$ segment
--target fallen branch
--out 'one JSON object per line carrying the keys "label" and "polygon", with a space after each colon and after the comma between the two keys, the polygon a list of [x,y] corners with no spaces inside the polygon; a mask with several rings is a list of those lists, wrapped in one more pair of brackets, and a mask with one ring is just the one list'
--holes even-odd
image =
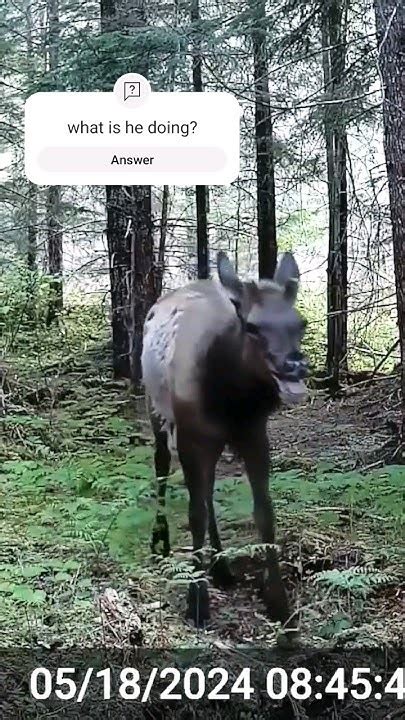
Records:
{"label": "fallen branch", "polygon": [[376,366],[373,371],[369,380],[367,385],[366,383],[366,387],[368,387],[379,370],[388,358],[394,351],[399,345],[400,341],[399,338],[398,338],[389,349],[387,352]]}

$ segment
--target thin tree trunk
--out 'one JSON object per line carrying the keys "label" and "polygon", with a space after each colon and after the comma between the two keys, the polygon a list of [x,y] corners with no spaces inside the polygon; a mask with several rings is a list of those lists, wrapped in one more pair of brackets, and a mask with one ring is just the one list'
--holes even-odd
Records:
{"label": "thin tree trunk", "polygon": [[[150,186],[106,186],[107,238],[109,258],[112,313],[113,363],[115,377],[129,378],[136,389],[141,383],[141,359],[143,326],[146,314],[156,299],[152,213],[152,190]],[[136,29],[146,25],[146,0],[101,0],[101,28],[103,32],[119,31],[130,35],[134,34],[134,43],[136,43]],[[136,67],[136,71],[148,76],[146,63],[144,68]]]}
{"label": "thin tree trunk", "polygon": [[405,192],[405,164],[404,159],[405,137],[405,124],[404,120],[405,104],[404,81],[405,19],[405,9],[403,4],[397,0],[374,0],[378,49],[378,59],[383,87],[383,96],[384,146],[386,159],[390,204],[397,304],[397,310],[402,370],[402,404],[401,445],[396,456],[397,460],[405,461],[405,290],[405,230],[404,226]]}
{"label": "thin tree trunk", "polygon": [[[46,216],[47,224],[47,238],[48,272],[52,277],[50,285],[47,320],[48,324],[52,322],[63,307],[63,234],[61,220],[61,187],[52,185],[47,191],[47,212]],[[48,69],[51,75],[51,86],[57,89],[57,79],[59,59],[60,26],[59,15],[59,0],[47,0],[48,26]]]}
{"label": "thin tree trunk", "polygon": [[129,277],[131,269],[131,246],[128,225],[131,215],[128,201],[125,195],[125,189],[130,193],[130,188],[122,188],[118,186],[106,186],[106,204],[107,224],[106,229],[109,263],[111,301],[111,316],[113,351],[113,361],[114,375],[119,378],[130,378],[128,320],[130,297]]}
{"label": "thin tree trunk", "polygon": [[[207,186],[196,186],[196,206],[197,228],[197,262],[198,278],[208,278],[209,274],[209,249],[208,226],[209,198],[209,190]],[[192,0],[191,5],[191,21],[195,24],[193,38],[192,61],[193,88],[195,92],[203,92],[202,71],[201,40],[201,32],[198,26],[200,19],[199,0]]]}
{"label": "thin tree trunk", "polygon": [[237,217],[236,230],[234,252],[234,262],[235,272],[238,273],[239,269],[239,244],[240,240],[241,220],[241,188],[238,182],[237,207]]}
{"label": "thin tree trunk", "polygon": [[63,288],[62,277],[63,255],[62,229],[59,218],[60,216],[60,198],[59,187],[52,186],[48,189],[47,196],[46,218],[47,234],[48,272],[51,277],[48,304],[47,323],[50,324],[55,318],[57,314],[63,307]]}
{"label": "thin tree trunk", "polygon": [[168,213],[169,201],[169,186],[165,185],[163,188],[162,198],[161,217],[159,239],[158,253],[156,273],[156,291],[157,297],[161,295],[162,291],[164,271],[165,255],[167,232]]}
{"label": "thin tree trunk", "polygon": [[38,190],[36,185],[28,181],[27,206],[27,267],[31,274],[27,278],[27,298],[26,309],[27,315],[31,320],[35,321],[37,287],[36,283],[37,261],[37,240],[38,218]]}
{"label": "thin tree trunk", "polygon": [[[329,236],[327,278],[327,350],[326,367],[331,391],[336,392],[339,386],[341,372],[347,370],[347,220],[348,213],[347,198],[347,170],[346,166],[347,138],[344,115],[344,110],[335,105],[326,106],[324,117],[324,126],[327,160],[328,195],[329,207]],[[344,0],[329,0],[323,5],[322,24],[323,65],[325,90],[329,97],[338,98],[341,93],[341,85],[344,80],[346,53],[346,9]]]}
{"label": "thin tree trunk", "polygon": [[131,240],[131,264],[130,307],[129,340],[130,364],[130,376],[135,389],[140,385],[142,375],[141,362],[143,335],[143,327],[146,315],[157,298],[155,283],[154,248],[153,243],[152,208],[151,186],[134,186],[130,188],[132,196],[132,211],[130,236]]}
{"label": "thin tree trunk", "polygon": [[[161,295],[163,287],[163,281],[165,269],[165,260],[168,220],[170,193],[169,185],[164,185],[162,195],[161,216],[159,234],[159,238],[155,282],[156,294],[158,298]],[[171,70],[169,88],[173,92],[176,85],[176,67],[173,63]],[[178,28],[179,11],[178,0],[174,0],[174,28]]]}
{"label": "thin tree trunk", "polygon": [[277,246],[276,223],[274,158],[274,146],[272,117],[268,84],[268,67],[266,41],[266,15],[265,0],[251,0],[254,17],[252,36],[254,71],[255,103],[255,132],[257,175],[257,213],[258,235],[258,261],[260,278],[272,278],[277,264]]}
{"label": "thin tree trunk", "polygon": [[27,232],[27,266],[30,271],[37,271],[37,237],[38,215],[38,195],[37,186],[29,181],[28,186],[28,194],[27,201],[28,205],[27,210],[28,221]]}
{"label": "thin tree trunk", "polygon": [[[37,268],[37,235],[38,213],[38,190],[36,185],[28,181],[27,198],[27,266],[30,271],[35,271]],[[30,86],[33,79],[34,71],[33,42],[33,25],[32,8],[30,2],[26,2],[25,9],[27,34],[26,32],[27,58],[27,71],[28,79]]]}

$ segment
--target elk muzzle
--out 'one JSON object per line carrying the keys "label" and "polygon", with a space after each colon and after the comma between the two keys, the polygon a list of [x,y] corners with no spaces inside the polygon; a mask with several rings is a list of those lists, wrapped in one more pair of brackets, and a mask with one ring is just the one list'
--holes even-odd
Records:
{"label": "elk muzzle", "polygon": [[308,364],[302,353],[299,351],[293,351],[285,360],[282,372],[283,377],[287,380],[299,382],[308,376]]}

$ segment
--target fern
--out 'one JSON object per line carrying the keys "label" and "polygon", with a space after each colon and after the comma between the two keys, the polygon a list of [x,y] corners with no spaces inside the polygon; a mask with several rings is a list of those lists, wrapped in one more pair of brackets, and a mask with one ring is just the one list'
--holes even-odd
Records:
{"label": "fern", "polygon": [[173,585],[185,585],[194,580],[205,577],[204,571],[196,570],[190,561],[178,560],[172,556],[168,558],[160,558],[158,564],[158,571],[161,578]]}
{"label": "fern", "polygon": [[275,548],[276,546],[264,543],[257,543],[253,544],[246,544],[241,547],[232,546],[220,553],[220,556],[225,557],[231,561],[240,557],[249,557],[252,559],[257,559],[263,561],[266,559],[268,550],[271,548]]}
{"label": "fern", "polygon": [[377,570],[373,568],[359,567],[340,570],[334,569],[317,573],[314,577],[314,582],[326,585],[330,587],[349,592],[354,595],[365,597],[370,592],[374,589],[391,585],[399,581],[395,574]]}

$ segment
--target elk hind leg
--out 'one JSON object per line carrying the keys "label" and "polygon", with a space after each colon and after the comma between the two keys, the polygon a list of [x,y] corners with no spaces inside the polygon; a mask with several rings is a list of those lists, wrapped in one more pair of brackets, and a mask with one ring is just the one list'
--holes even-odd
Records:
{"label": "elk hind leg", "polygon": [[156,480],[157,484],[157,497],[158,507],[155,521],[152,533],[151,546],[152,553],[167,556],[170,554],[170,544],[169,529],[165,512],[167,481],[170,470],[171,458],[171,454],[168,445],[168,433],[159,419],[152,415],[152,423],[155,439],[155,452],[154,456]]}

